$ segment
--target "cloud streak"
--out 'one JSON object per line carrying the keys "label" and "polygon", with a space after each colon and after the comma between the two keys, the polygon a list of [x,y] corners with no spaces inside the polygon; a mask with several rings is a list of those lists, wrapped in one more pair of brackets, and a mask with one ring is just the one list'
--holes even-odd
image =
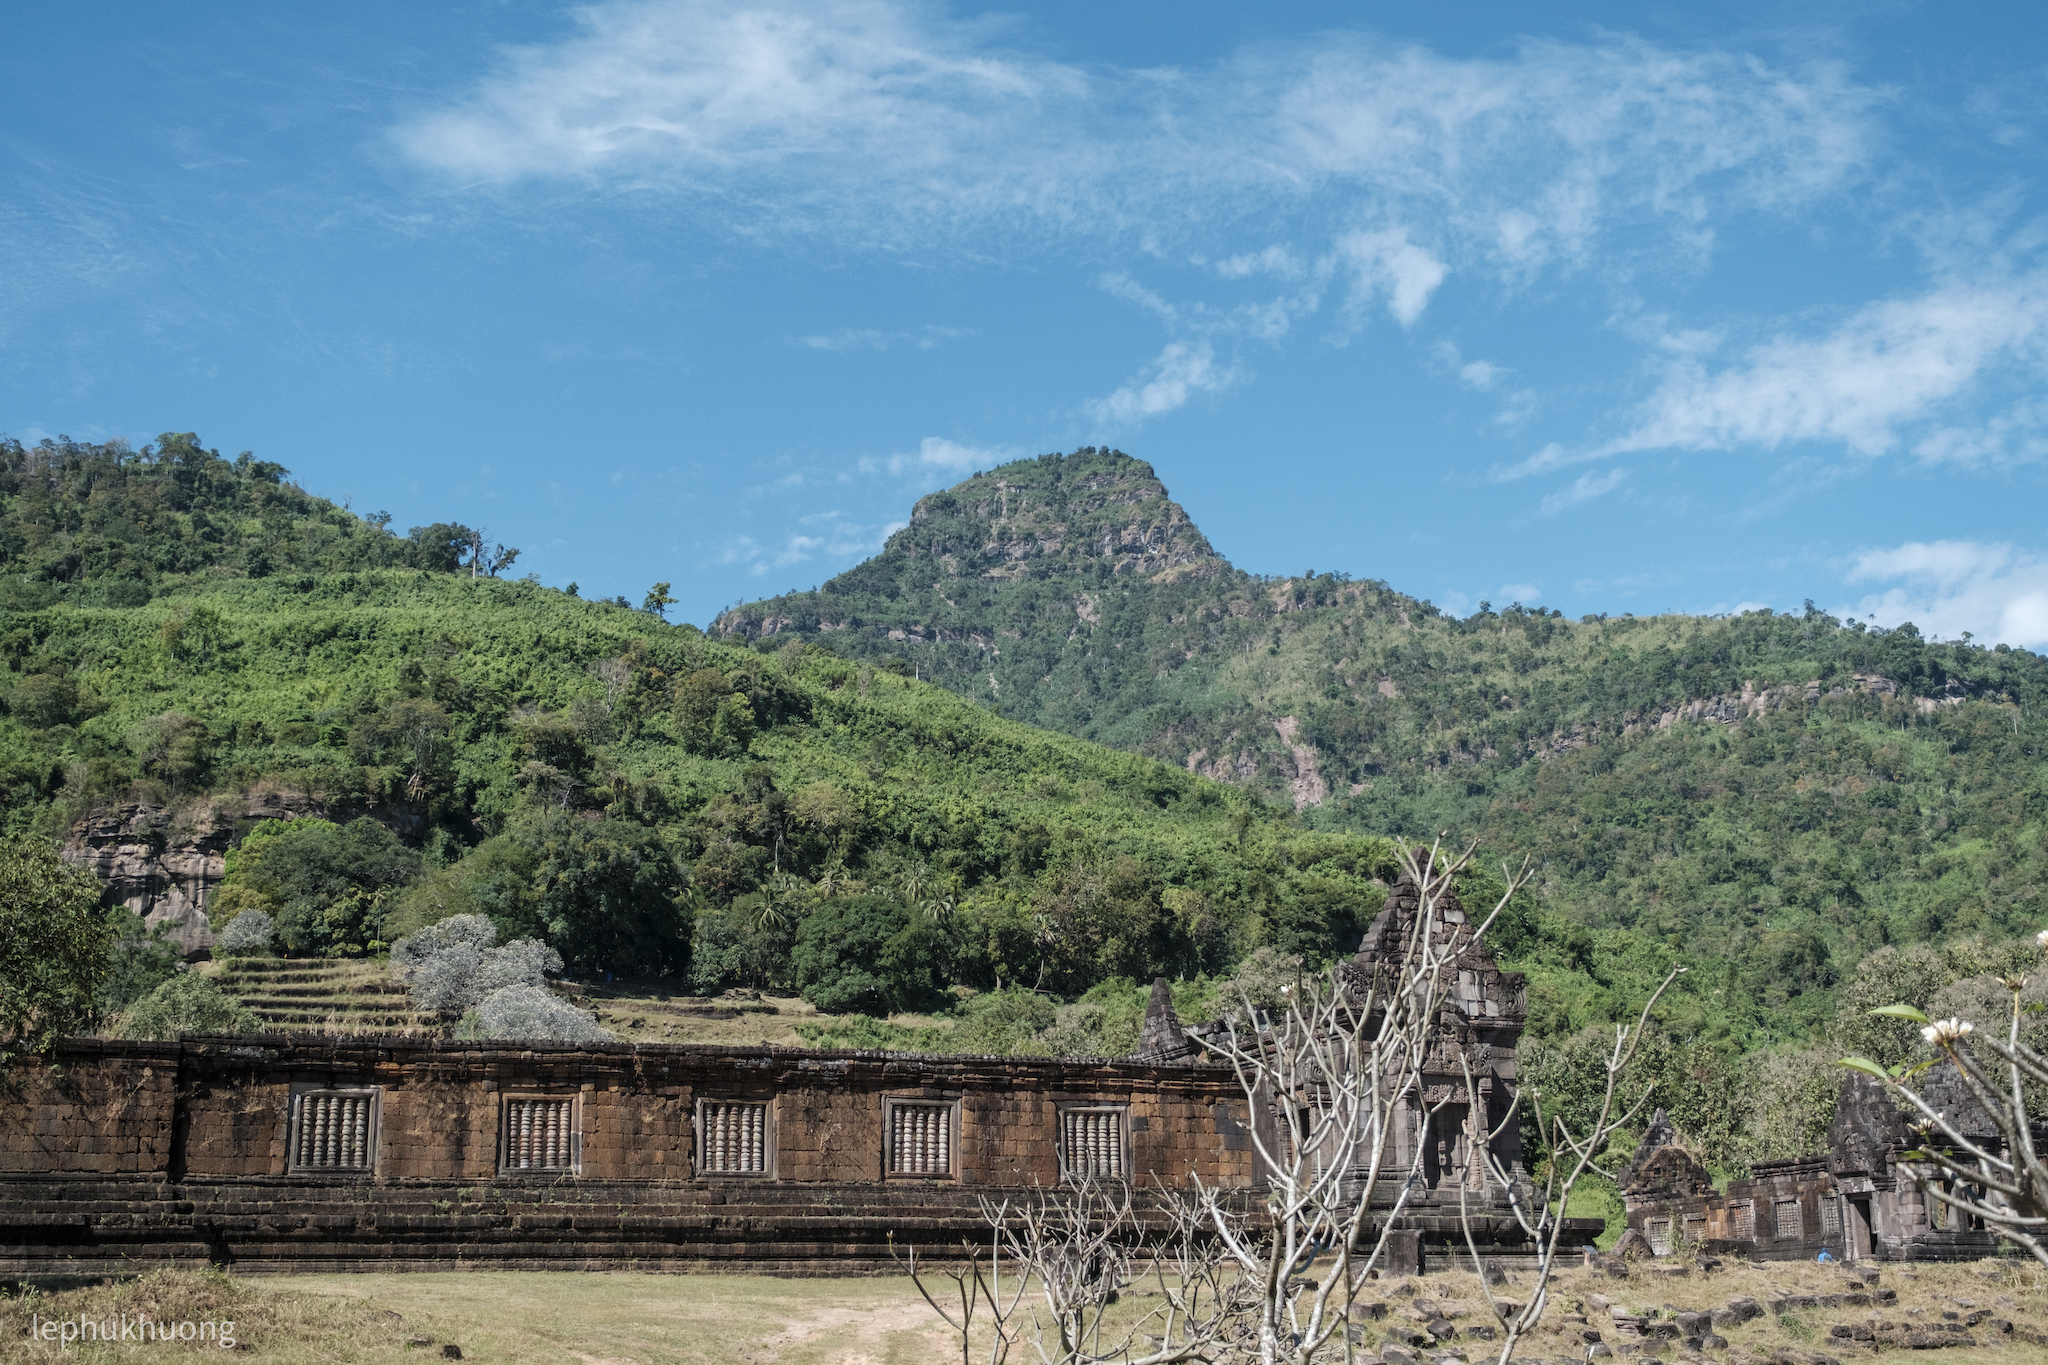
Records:
{"label": "cloud streak", "polygon": [[1571,508],[1604,496],[1619,487],[1628,476],[1628,470],[1616,468],[1600,474],[1589,472],[1582,475],[1568,488],[1544,497],[1539,506],[1539,516],[1551,517]]}
{"label": "cloud streak", "polygon": [[[1902,429],[1935,414],[1969,390],[1986,372],[2009,362],[2039,362],[2048,333],[2048,279],[2033,277],[1944,285],[1917,296],[1871,303],[1819,337],[1781,335],[1750,349],[1739,362],[1716,371],[1690,359],[1676,364],[1649,402],[1636,429],[1601,450],[1603,454],[1651,449],[1720,450],[1746,445],[1772,448],[1801,441],[1834,444],[1865,458],[1885,454],[1900,445]],[[1987,448],[1958,432],[1919,447],[1926,459],[1971,458]]]}
{"label": "cloud streak", "polygon": [[998,26],[886,0],[831,0],[802,6],[705,0],[629,0],[577,10],[578,31],[556,43],[507,49],[487,78],[390,129],[393,146],[414,165],[454,185],[506,189],[528,181],[684,196],[749,232],[815,233],[854,243],[972,240],[978,251],[1000,234],[1179,234],[1231,275],[1300,269],[1295,246],[1252,248],[1214,239],[1249,231],[1284,242],[1298,223],[1356,259],[1363,282],[1407,326],[1450,270],[1478,270],[1512,282],[1626,253],[1645,260],[1704,251],[1721,210],[1789,211],[1861,174],[1878,97],[1830,66],[1774,67],[1736,53],[1679,52],[1624,38],[1577,44],[1527,40],[1506,57],[1463,59],[1353,33],[1264,46],[1199,70],[1082,68],[1003,47]]}
{"label": "cloud streak", "polygon": [[1168,343],[1145,374],[1086,407],[1090,418],[1107,428],[1122,428],[1177,410],[1198,394],[1219,392],[1237,381],[1236,371],[1217,365],[1213,349],[1208,343]]}

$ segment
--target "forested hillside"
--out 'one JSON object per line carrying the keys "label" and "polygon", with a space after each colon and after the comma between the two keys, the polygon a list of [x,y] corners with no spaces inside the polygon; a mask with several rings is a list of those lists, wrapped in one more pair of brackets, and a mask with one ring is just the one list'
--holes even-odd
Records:
{"label": "forested hillside", "polygon": [[1355,940],[1392,853],[1383,839],[1305,830],[1279,809],[1168,765],[1000,719],[937,688],[789,641],[767,653],[705,640],[695,628],[467,568],[282,483],[282,471],[223,460],[178,437],[140,452],[81,446],[7,449],[9,576],[25,595],[0,628],[7,708],[0,735],[5,824],[60,838],[89,813],[141,802],[162,809],[169,828],[235,818],[253,792],[297,792],[325,815],[250,826],[213,898],[215,924],[248,909],[274,915],[287,948],[310,956],[361,955],[428,921],[468,910],[489,914],[508,934],[543,934],[580,971],[666,972],[711,990],[727,984],[799,984],[828,1008],[888,1009],[939,995],[947,986],[1024,984],[1074,994],[1108,978],[1220,971],[1261,945],[1325,956]]}
{"label": "forested hillside", "polygon": [[1577,619],[1514,604],[1456,620],[1381,583],[1325,573],[1267,580],[1238,572],[1217,554],[1143,461],[1092,449],[1006,464],[925,499],[878,556],[812,591],[739,607],[716,624],[729,637],[827,640],[837,652],[926,676],[999,712],[1157,757],[1298,805],[1310,826],[1420,837],[1441,828],[1544,862],[1546,895],[1584,929],[1629,929],[1700,964],[1726,998],[1756,1002],[1770,1037],[1799,1033],[1833,1009],[1830,988],[1864,953],[1883,944],[2032,931],[2048,916],[2046,660],[2025,651],[1926,641],[1910,626],[1880,631],[1819,614]]}
{"label": "forested hillside", "polygon": [[[643,611],[493,576],[516,554],[453,522],[402,535],[295,488],[282,468],[170,436],[154,447],[0,444],[0,824],[61,841],[96,813],[158,821],[153,838],[232,828],[226,880],[211,889],[214,926],[260,911],[295,956],[352,958],[456,913],[486,914],[504,937],[544,937],[578,974],[658,975],[699,992],[754,985],[793,988],[836,1016],[935,1010],[966,1033],[908,1033],[871,1021],[818,1036],[877,1045],[969,1037],[977,1047],[1100,1048],[1129,1032],[1152,974],[1183,978],[1192,1003],[1233,970],[1276,990],[1292,966],[1352,951],[1392,872],[1394,841],[1445,827],[1483,839],[1490,861],[1532,852],[1545,878],[1498,926],[1496,950],[1530,977],[1532,1074],[1562,1098],[1588,1073],[1587,1048],[1674,964],[1694,968],[1667,999],[1645,1073],[1717,1163],[1803,1150],[1826,1122],[1841,1039],[1875,1054],[1861,1010],[1892,997],[1971,999],[1972,982],[2015,961],[1996,941],[2042,919],[2041,660],[1798,617],[1576,621],[1516,608],[1454,621],[1377,583],[1252,579],[1223,563],[1141,463],[1103,451],[1016,465],[934,497],[881,557],[812,594],[735,612],[717,639]],[[125,949],[115,987],[171,968]],[[281,792],[298,818],[258,821],[246,812]],[[1941,952],[1864,949],[1926,938],[1950,942]]]}

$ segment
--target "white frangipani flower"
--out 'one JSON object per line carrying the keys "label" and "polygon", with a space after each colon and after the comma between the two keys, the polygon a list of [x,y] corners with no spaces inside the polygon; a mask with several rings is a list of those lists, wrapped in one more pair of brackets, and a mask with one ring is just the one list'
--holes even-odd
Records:
{"label": "white frangipani flower", "polygon": [[1951,1046],[1975,1030],[1971,1023],[1952,1016],[1948,1019],[1936,1021],[1920,1030],[1927,1042],[1938,1047]]}

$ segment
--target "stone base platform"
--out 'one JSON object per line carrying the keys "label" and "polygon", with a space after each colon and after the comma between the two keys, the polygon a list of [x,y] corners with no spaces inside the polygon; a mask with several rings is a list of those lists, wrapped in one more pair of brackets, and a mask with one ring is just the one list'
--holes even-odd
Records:
{"label": "stone base platform", "polygon": [[[987,1245],[980,1197],[1029,1198],[1028,1191],[979,1191],[940,1181],[800,1187],[749,1182],[539,1181],[420,1181],[347,1183],[280,1177],[181,1183],[147,1178],[51,1179],[0,1178],[0,1280],[71,1280],[132,1274],[160,1266],[219,1267],[252,1274],[481,1270],[609,1271],[851,1277],[900,1271],[890,1247],[935,1261],[959,1258],[964,1240]],[[1391,1275],[1470,1267],[1463,1233],[1455,1218],[1429,1214],[1400,1222],[1385,1265]],[[1483,1220],[1473,1228],[1482,1256],[1513,1269],[1529,1255],[1508,1229]],[[1590,1245],[1599,1221],[1573,1220],[1565,1242]],[[1165,1226],[1140,1203],[1140,1220],[1149,1227]]]}

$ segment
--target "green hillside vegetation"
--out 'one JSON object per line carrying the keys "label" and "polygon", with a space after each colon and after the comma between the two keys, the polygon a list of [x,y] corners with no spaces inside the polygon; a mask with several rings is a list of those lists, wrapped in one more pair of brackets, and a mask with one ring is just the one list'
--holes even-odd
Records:
{"label": "green hillside vegetation", "polygon": [[[458,912],[491,914],[506,937],[544,935],[579,972],[689,973],[697,985],[795,985],[838,1008],[890,1009],[957,984],[1080,992],[1104,980],[1220,971],[1260,944],[1326,957],[1354,941],[1393,853],[1383,839],[1300,829],[1286,814],[1175,768],[1001,719],[935,688],[798,644],[762,654],[612,603],[585,602],[532,583],[404,565],[417,543],[359,521],[318,541],[340,564],[300,556],[293,572],[252,577],[224,562],[142,576],[148,601],[110,602],[99,568],[60,583],[35,577],[59,557],[53,541],[4,567],[48,589],[48,601],[9,613],[0,646],[10,672],[0,748],[7,825],[59,837],[84,814],[133,800],[224,811],[264,785],[310,794],[331,816],[250,826],[215,900],[218,919],[248,909],[275,915],[285,948],[308,957],[371,954],[410,928]],[[54,468],[56,486],[89,502],[114,485],[128,506],[158,506],[196,465],[200,485],[232,480],[223,499],[284,497],[308,521],[341,527],[346,514],[177,440],[141,453],[75,446],[9,455],[30,485]],[[6,524],[83,524],[65,500],[16,492]],[[120,565],[154,563],[147,534]]]}
{"label": "green hillside vegetation", "polygon": [[[1864,954],[1883,945],[2030,933],[2048,919],[2047,660],[2026,651],[1927,641],[1910,625],[1883,631],[1819,614],[1573,619],[1517,604],[1457,620],[1382,583],[1323,573],[1275,580],[1241,573],[1219,557],[1143,461],[1089,449],[1004,465],[925,498],[878,556],[811,591],[743,606],[716,623],[728,638],[827,640],[838,653],[929,678],[1000,713],[1212,773],[1277,801],[1299,801],[1307,827],[1420,838],[1445,829],[1504,855],[1540,859],[1545,900],[1565,912],[1563,934],[1543,940],[1542,960],[1630,993],[1640,976],[1611,977],[1596,962],[1616,931],[1696,964],[1695,990],[1727,1004],[1719,1023],[1747,1042],[1806,1037],[1835,1012],[1835,986]],[[1590,998],[1565,999],[1538,985],[1538,1027],[1560,1033],[1587,1017]],[[1680,706],[1714,702],[1698,720]]]}

